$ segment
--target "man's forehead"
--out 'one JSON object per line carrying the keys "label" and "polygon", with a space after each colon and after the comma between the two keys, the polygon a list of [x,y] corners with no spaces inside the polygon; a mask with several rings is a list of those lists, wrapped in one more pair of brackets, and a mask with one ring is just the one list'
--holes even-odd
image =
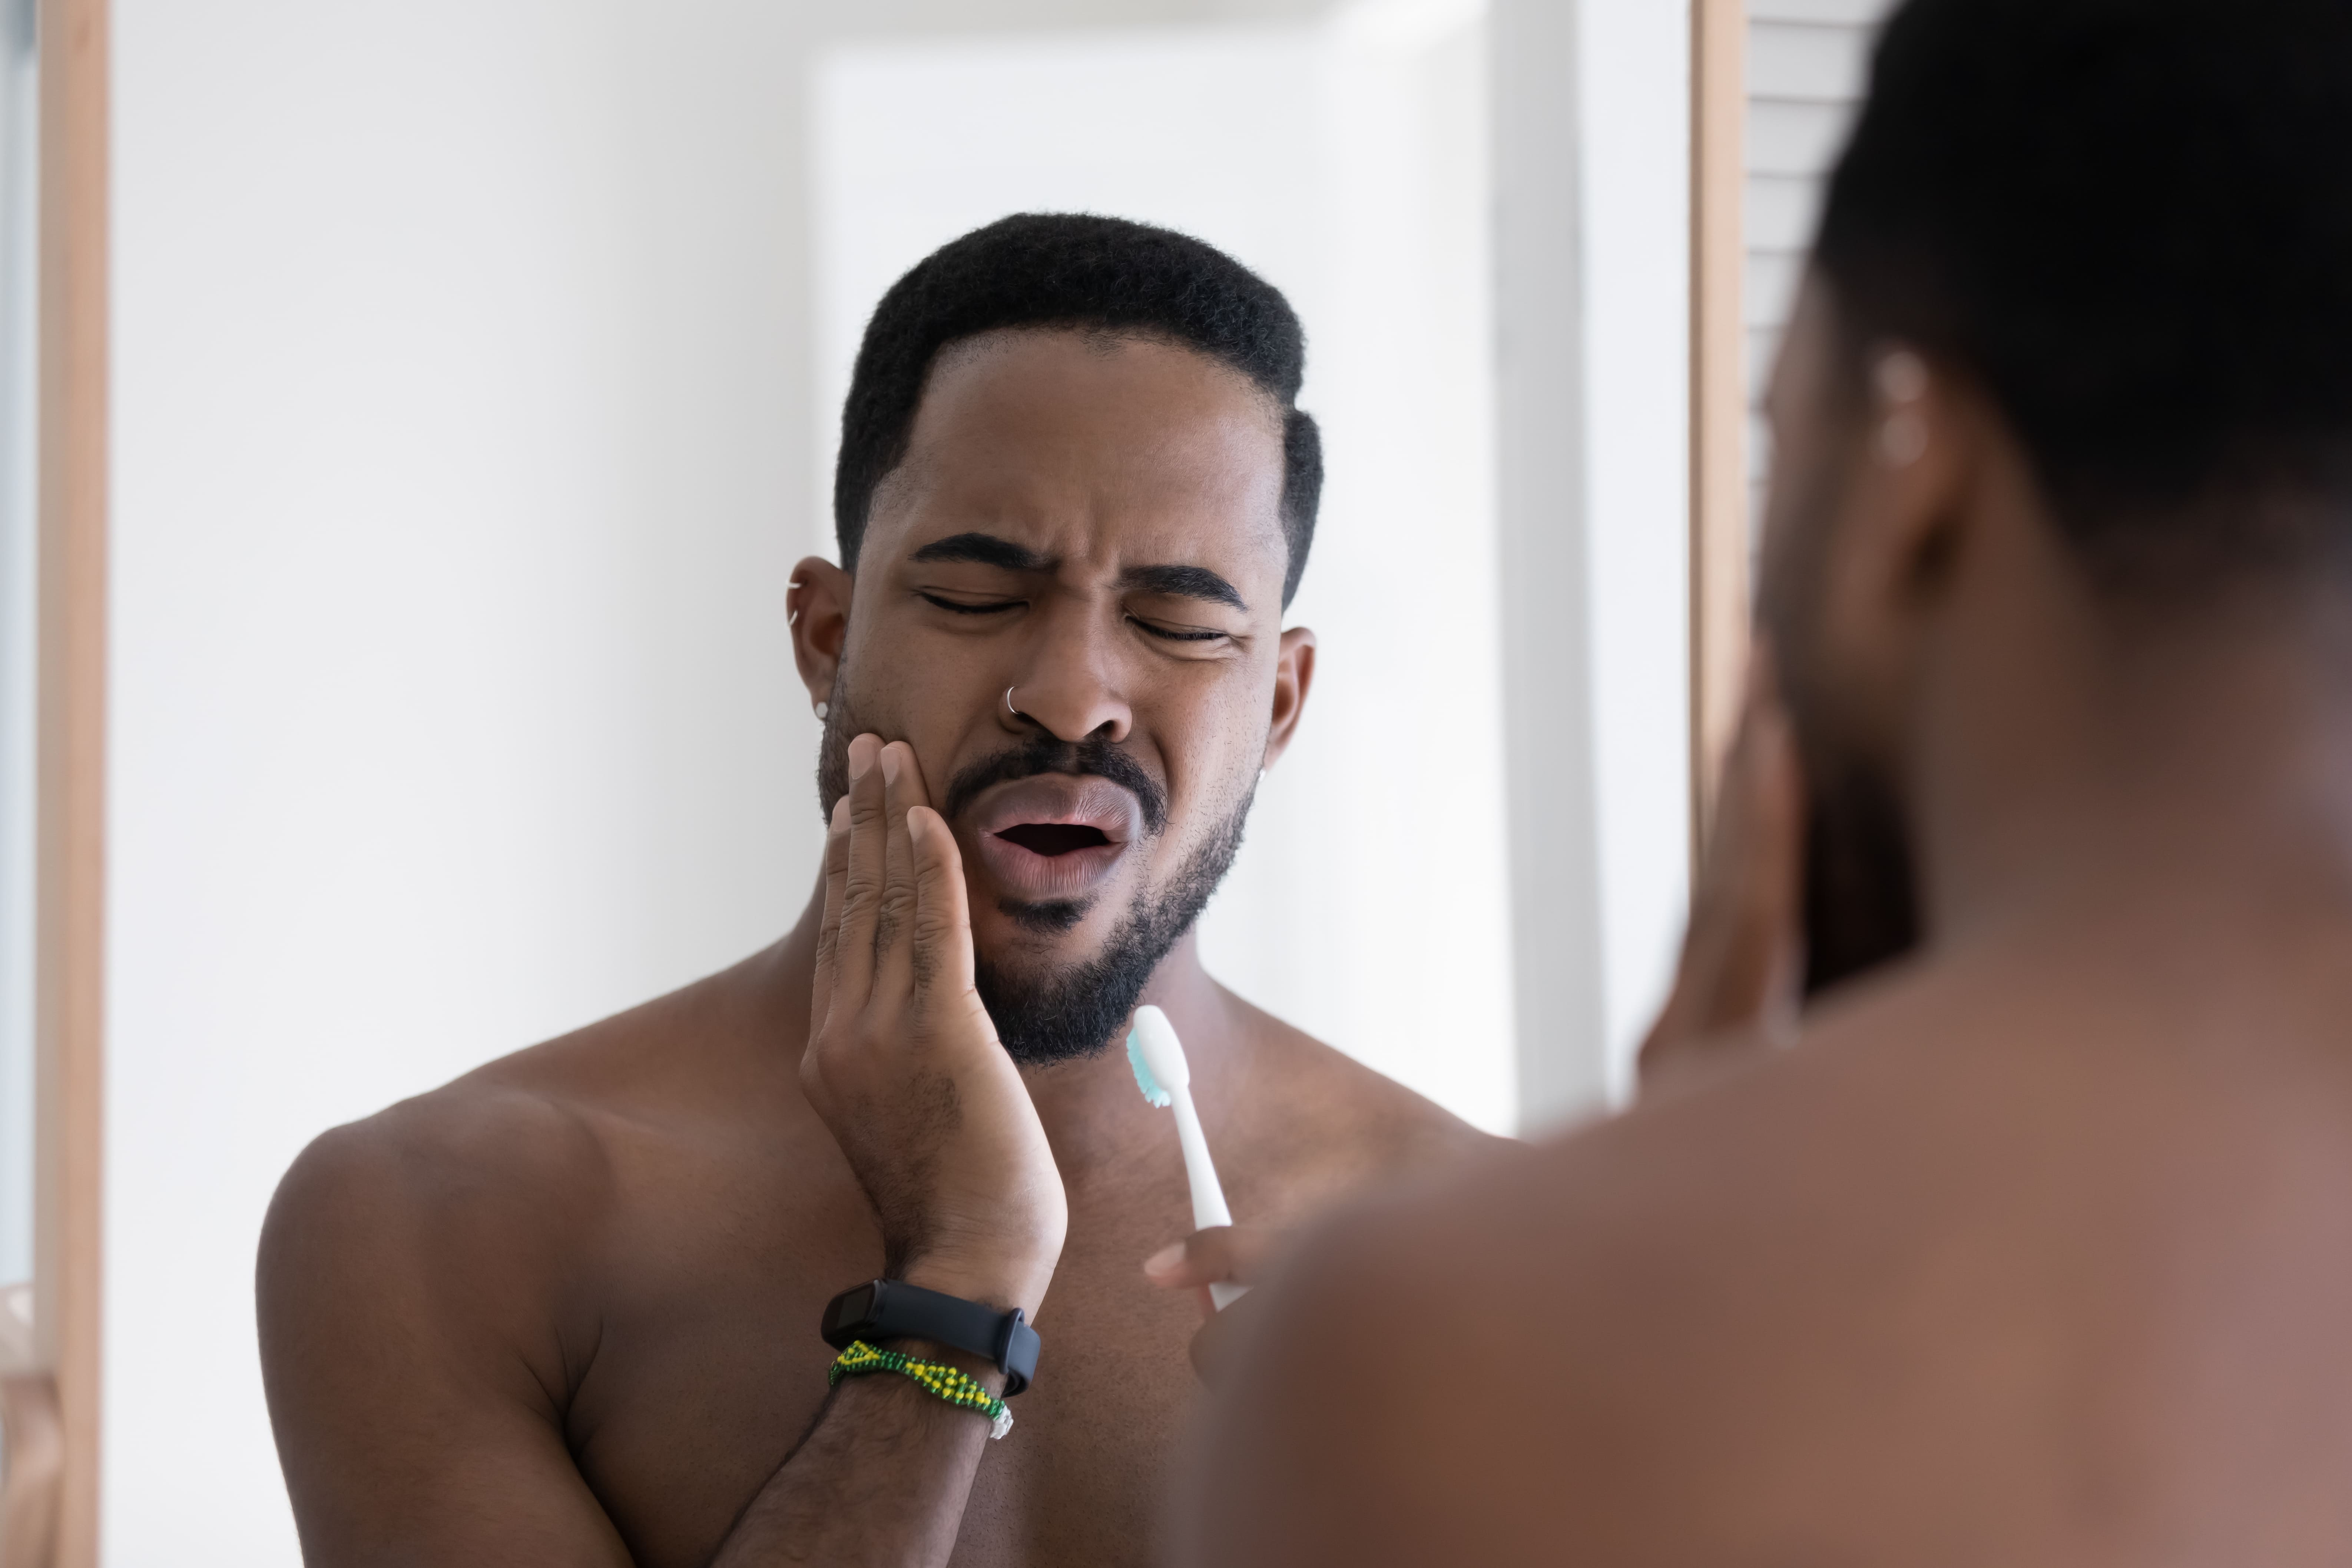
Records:
{"label": "man's forehead", "polygon": [[1226,567],[1282,575],[1287,562],[1280,515],[1284,469],[1282,409],[1238,372],[1202,354],[1161,342],[1058,331],[997,333],[941,356],[919,406],[907,458],[877,490],[869,528],[886,556],[904,559],[947,537],[975,531],[1011,541],[1041,557],[1117,564],[1214,557]]}

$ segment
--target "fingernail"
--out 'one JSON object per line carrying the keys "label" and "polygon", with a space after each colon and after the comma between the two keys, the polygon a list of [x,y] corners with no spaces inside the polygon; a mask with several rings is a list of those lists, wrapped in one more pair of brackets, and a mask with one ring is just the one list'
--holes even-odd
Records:
{"label": "fingernail", "polygon": [[874,749],[865,743],[866,738],[861,735],[852,742],[847,750],[848,774],[853,782],[861,779],[873,764]]}
{"label": "fingernail", "polygon": [[1163,1275],[1173,1271],[1181,1265],[1186,1255],[1186,1245],[1180,1241],[1167,1247],[1146,1260],[1143,1266],[1144,1271],[1150,1275]]}
{"label": "fingernail", "polygon": [[880,763],[886,784],[896,784],[900,766],[898,756],[893,749],[886,747],[880,753]]}
{"label": "fingernail", "polygon": [[830,826],[837,832],[848,828],[850,818],[850,806],[847,795],[844,795],[837,799],[831,816]]}

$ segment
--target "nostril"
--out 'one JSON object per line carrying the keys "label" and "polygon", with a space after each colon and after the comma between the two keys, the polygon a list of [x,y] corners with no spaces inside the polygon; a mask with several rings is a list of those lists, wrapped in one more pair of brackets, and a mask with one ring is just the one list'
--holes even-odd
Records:
{"label": "nostril", "polygon": [[1058,823],[1018,824],[999,831],[997,837],[1042,856],[1055,857],[1080,849],[1108,845],[1109,839],[1100,829],[1087,825]]}

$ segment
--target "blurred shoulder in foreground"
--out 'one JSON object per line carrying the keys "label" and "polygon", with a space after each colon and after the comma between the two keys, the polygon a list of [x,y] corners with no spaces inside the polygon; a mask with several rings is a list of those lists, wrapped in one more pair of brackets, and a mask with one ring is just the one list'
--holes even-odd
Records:
{"label": "blurred shoulder in foreground", "polygon": [[1833,176],[1807,279],[1768,398],[1775,458],[1759,576],[1783,763],[1738,763],[1645,1102],[1619,1119],[1359,1212],[1313,1240],[1268,1294],[1201,1454],[1194,1560],[1246,1563],[2340,1562],[2352,1551],[2352,6],[2340,0],[1910,0],[1878,43],[1868,101]]}

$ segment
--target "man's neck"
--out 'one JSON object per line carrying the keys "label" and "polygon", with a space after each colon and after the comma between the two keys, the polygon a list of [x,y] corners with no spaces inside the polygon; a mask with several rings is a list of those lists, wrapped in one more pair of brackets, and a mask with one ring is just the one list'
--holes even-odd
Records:
{"label": "man's neck", "polygon": [[1922,794],[1920,827],[1931,927],[1940,939],[1959,939],[2022,922],[2042,927],[2062,908],[2078,918],[2094,910],[2177,910],[2199,927],[2221,918],[2352,921],[2352,617],[2331,595],[2328,604],[2248,604],[2186,629],[2117,638],[2073,670],[2052,671],[2039,694],[1980,691],[1975,739],[1955,738],[1934,772],[1954,782]]}
{"label": "man's neck", "polygon": [[[1091,1173],[1131,1160],[1139,1122],[1168,1115],[1145,1102],[1126,1054],[1123,1031],[1095,1055],[1053,1064],[1024,1067],[1023,1074],[1067,1183],[1079,1184]],[[1159,1005],[1167,1015],[1183,1046],[1196,1099],[1213,1104],[1235,1076],[1244,1042],[1234,1017],[1233,998],[1207,974],[1199,956],[1197,931],[1189,931],[1159,964],[1138,1003]]]}

